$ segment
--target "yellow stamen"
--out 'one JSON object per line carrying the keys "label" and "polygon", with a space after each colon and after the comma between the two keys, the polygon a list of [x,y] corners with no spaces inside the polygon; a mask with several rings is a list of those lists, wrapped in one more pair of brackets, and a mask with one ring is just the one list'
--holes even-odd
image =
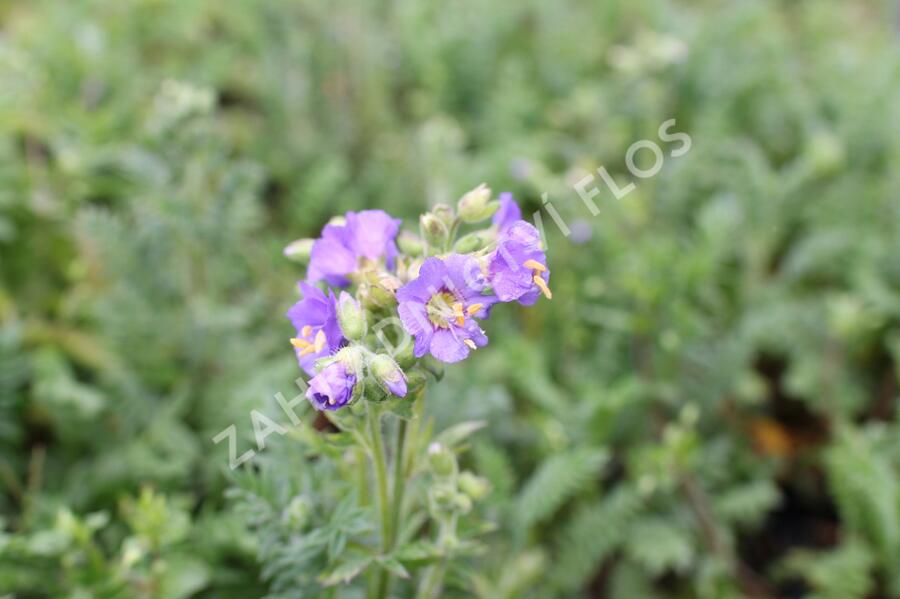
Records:
{"label": "yellow stamen", "polygon": [[301,336],[305,338],[310,336],[312,331],[312,326],[307,324],[302,327],[301,332]]}
{"label": "yellow stamen", "polygon": [[326,341],[326,337],[323,330],[320,329],[317,333],[315,337],[314,344],[314,350],[317,354],[322,351],[325,345]]}
{"label": "yellow stamen", "polygon": [[304,356],[308,354],[316,352],[316,350],[314,346],[306,340],[297,338],[292,338],[290,341],[295,348],[300,350],[299,355]]}
{"label": "yellow stamen", "polygon": [[454,315],[456,318],[456,324],[459,326],[463,326],[465,322],[463,311],[463,307],[461,303],[457,302],[452,305]]}
{"label": "yellow stamen", "polygon": [[552,299],[552,293],[546,283],[540,275],[535,275],[533,278],[534,283],[538,286],[544,296],[548,299]]}
{"label": "yellow stamen", "polygon": [[473,350],[476,350],[477,348],[476,344],[470,339],[465,339],[464,342],[467,346]]}
{"label": "yellow stamen", "polygon": [[539,272],[544,272],[548,269],[542,264],[533,259],[530,259],[523,263],[525,267],[533,270]]}
{"label": "yellow stamen", "polygon": [[468,315],[473,316],[483,308],[483,304],[479,303],[474,303],[476,304],[472,304],[467,308],[466,313],[467,311]]}

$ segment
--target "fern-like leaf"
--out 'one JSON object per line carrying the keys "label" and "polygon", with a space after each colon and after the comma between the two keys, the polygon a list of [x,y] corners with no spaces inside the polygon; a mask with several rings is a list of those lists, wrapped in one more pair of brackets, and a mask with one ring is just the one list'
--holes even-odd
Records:
{"label": "fern-like leaf", "polygon": [[643,502],[642,496],[628,486],[618,488],[600,502],[586,506],[569,521],[558,544],[558,558],[555,569],[554,586],[567,590],[573,590],[579,588],[605,558],[619,547],[625,539],[632,523],[640,512]]}
{"label": "fern-like leaf", "polygon": [[653,576],[658,576],[669,570],[677,572],[683,572],[689,567],[693,559],[694,551],[690,536],[683,530],[661,519],[648,519],[635,524],[629,533],[625,548],[628,555],[632,560],[638,563]]}
{"label": "fern-like leaf", "polygon": [[578,449],[555,455],[541,465],[525,485],[518,498],[518,514],[522,525],[528,527],[552,515],[557,509],[591,481],[608,458],[607,451],[593,449]]}
{"label": "fern-like leaf", "polygon": [[890,462],[881,455],[872,442],[864,433],[848,426],[840,431],[837,443],[827,452],[826,465],[829,484],[838,506],[842,520],[849,531],[869,540],[880,552],[885,564],[896,574],[899,568],[896,559],[900,546],[900,495],[895,472]]}

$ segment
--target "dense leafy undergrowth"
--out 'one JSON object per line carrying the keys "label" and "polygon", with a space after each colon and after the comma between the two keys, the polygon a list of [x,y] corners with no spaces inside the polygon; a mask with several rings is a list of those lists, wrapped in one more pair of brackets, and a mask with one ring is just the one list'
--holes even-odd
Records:
{"label": "dense leafy undergrowth", "polygon": [[[531,213],[545,191],[580,242],[561,236],[544,210],[555,298],[529,311],[510,310],[490,322],[491,344],[449,374],[427,401],[438,430],[468,419],[486,421],[460,459],[492,484],[478,508],[482,551],[449,571],[447,597],[747,597],[884,598],[900,596],[900,390],[900,57],[888,2],[688,2],[616,0],[605,2],[222,2],[217,0],[33,1],[0,4],[0,597],[319,597],[349,535],[366,529],[367,514],[337,482],[342,463],[326,424],[308,409],[292,433],[272,438],[246,469],[229,472],[227,445],[210,439],[234,423],[240,453],[255,446],[250,410],[278,414],[274,393],[291,394],[298,370],[287,342],[291,280],[301,274],[280,256],[285,242],[316,233],[332,213],[375,206],[408,217],[484,182],[512,191]],[[592,217],[572,185],[602,164],[624,186],[626,150],[673,117],[693,147],[619,201],[604,187]],[[340,585],[326,587],[333,597],[354,596]]]}

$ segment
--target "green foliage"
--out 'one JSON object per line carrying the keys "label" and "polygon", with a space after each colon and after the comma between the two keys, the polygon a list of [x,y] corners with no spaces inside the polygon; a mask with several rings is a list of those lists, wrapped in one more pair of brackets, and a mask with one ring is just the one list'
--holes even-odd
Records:
{"label": "green foliage", "polygon": [[814,591],[808,596],[812,599],[862,599],[868,597],[875,585],[871,572],[873,557],[865,546],[851,541],[834,550],[814,555],[807,552],[796,552],[785,565],[786,570],[801,573],[811,584]]}
{"label": "green foliage", "polygon": [[526,482],[517,500],[516,511],[521,520],[521,526],[530,527],[550,516],[575,494],[583,490],[591,481],[595,480],[599,469],[608,457],[603,451],[584,449],[553,455],[541,464],[538,470]]}
{"label": "green foliage", "polygon": [[626,487],[620,487],[599,502],[586,506],[574,514],[563,529],[557,544],[560,558],[555,565],[554,584],[565,589],[575,589],[580,587],[593,572],[597,564],[606,558],[626,540],[632,525],[640,513],[643,502],[642,498],[633,490]]}
{"label": "green foliage", "polygon": [[738,526],[748,526],[753,527],[760,524],[760,519],[779,504],[779,491],[772,481],[766,479],[762,479],[732,486],[718,495],[714,506],[716,514],[723,520]]}
{"label": "green foliage", "polygon": [[[427,403],[437,431],[477,420],[484,428],[456,444],[460,471],[486,478],[491,490],[457,526],[460,545],[446,573],[445,597],[796,597],[880,599],[900,595],[900,431],[897,426],[900,367],[900,103],[900,59],[892,3],[640,0],[524,2],[223,2],[212,0],[38,0],[0,3],[0,597],[352,597],[372,570],[392,571],[398,596],[411,596],[420,577],[441,558],[426,498],[432,475],[417,469],[399,554],[374,556],[373,482],[356,480],[349,433],[327,434],[310,410],[297,408],[303,425],[291,427],[271,396],[291,391],[297,371],[284,315],[298,271],[280,250],[343,210],[379,207],[407,218],[486,181],[514,192],[526,215],[543,210],[554,300],[492,317],[487,331],[492,343],[447,375]],[[287,427],[241,472],[228,471],[228,445],[210,439],[233,424],[237,454],[257,448],[250,410],[259,410]],[[642,138],[658,142],[665,158],[661,172],[645,180],[631,176],[624,161],[629,146]],[[689,153],[675,158],[657,128],[670,118],[693,139]],[[589,226],[591,237],[578,244],[559,233],[541,199],[544,192],[570,228]],[[572,185],[592,172],[599,214],[593,217]],[[617,200],[596,173],[600,165],[632,193]]]}
{"label": "green foliage", "polygon": [[654,520],[650,518],[646,518],[635,524],[628,536],[625,549],[630,559],[642,565],[649,574],[657,576],[669,571],[684,572],[692,562],[693,550],[691,539],[686,535],[684,531],[660,519]]}
{"label": "green foliage", "polygon": [[[846,554],[836,553],[834,559],[836,566],[868,570],[873,563],[869,552],[879,555],[892,589],[900,590],[900,569],[895,558],[900,548],[900,493],[895,475],[900,465],[896,460],[885,456],[881,447],[885,443],[878,438],[887,434],[896,434],[894,426],[887,430],[874,426],[860,432],[848,427],[841,428],[837,442],[829,450],[826,456],[826,466],[831,490],[835,497],[847,533],[869,542],[852,550],[848,549]],[[856,593],[864,594],[868,587],[857,581],[861,590]],[[826,582],[832,579],[826,578],[825,588],[830,588]],[[864,578],[857,574],[856,579]]]}

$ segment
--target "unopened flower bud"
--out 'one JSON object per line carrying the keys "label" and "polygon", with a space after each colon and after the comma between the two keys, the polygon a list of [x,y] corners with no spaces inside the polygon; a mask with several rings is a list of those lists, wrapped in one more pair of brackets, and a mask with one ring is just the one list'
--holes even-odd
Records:
{"label": "unopened flower bud", "polygon": [[453,507],[455,512],[462,514],[468,513],[472,507],[472,501],[470,497],[463,493],[456,493],[453,498]]}
{"label": "unopened flower bud", "polygon": [[429,499],[430,509],[434,515],[445,514],[454,510],[454,502],[456,493],[453,488],[441,483],[440,485],[435,485],[428,491]]}
{"label": "unopened flower bud", "polygon": [[363,371],[363,355],[362,351],[358,346],[350,345],[340,349],[333,358],[324,360],[326,364],[330,362],[338,361],[344,364],[347,370],[357,375]]}
{"label": "unopened flower bud", "polygon": [[496,212],[499,207],[499,202],[490,202],[491,190],[483,183],[466,194],[457,202],[457,213],[462,221],[468,223],[474,223],[482,221],[490,217]]}
{"label": "unopened flower bud", "polygon": [[424,251],[424,247],[423,240],[418,236],[407,231],[402,231],[397,238],[397,244],[402,252],[410,256],[414,257],[422,255]]}
{"label": "unopened flower bud", "polygon": [[455,455],[440,443],[435,442],[428,446],[428,459],[431,470],[436,476],[443,477],[449,477],[454,475],[457,470],[457,464]]}
{"label": "unopened flower bud", "polygon": [[371,371],[374,376],[389,392],[398,397],[404,397],[407,393],[407,383],[405,375],[392,358],[384,354],[376,354],[369,362],[369,366]]}
{"label": "unopened flower bud", "polygon": [[404,341],[400,341],[400,346],[394,354],[394,358],[400,367],[406,369],[414,365],[416,360],[414,353],[414,343],[411,337],[407,336]]}
{"label": "unopened flower bud", "polygon": [[468,471],[465,471],[460,474],[458,481],[459,487],[467,496],[476,501],[486,496],[490,489],[490,485],[487,480]]}
{"label": "unopened flower bud", "polygon": [[338,297],[337,308],[337,312],[338,322],[341,326],[341,331],[347,339],[354,341],[358,341],[362,338],[366,331],[366,316],[355,297],[342,290]]}
{"label": "unopened flower bud", "polygon": [[292,261],[305,264],[309,261],[314,240],[307,238],[303,238],[294,241],[284,248],[283,255]]}
{"label": "unopened flower bud", "polygon": [[488,242],[487,236],[480,232],[476,231],[468,234],[458,239],[453,246],[453,251],[457,253],[464,254],[474,252],[483,249]]}
{"label": "unopened flower bud", "polygon": [[383,285],[379,283],[366,282],[359,285],[358,293],[362,306],[367,309],[374,310],[391,307],[397,302],[394,293]]}
{"label": "unopened flower bud", "polygon": [[338,301],[337,312],[338,320],[344,336],[350,340],[358,340],[362,338],[365,333],[366,325],[365,315],[358,301],[345,291],[341,291]]}
{"label": "unopened flower bud", "polygon": [[289,526],[295,530],[301,530],[309,521],[310,515],[312,511],[312,507],[309,500],[302,495],[298,495],[291,500],[284,512],[283,516]]}
{"label": "unopened flower bud", "polygon": [[441,220],[448,228],[452,226],[455,217],[453,209],[449,206],[442,203],[438,203],[432,208],[431,213]]}
{"label": "unopened flower bud", "polygon": [[449,229],[442,219],[430,212],[423,214],[420,218],[420,223],[423,234],[427,242],[434,247],[443,247],[449,235]]}

